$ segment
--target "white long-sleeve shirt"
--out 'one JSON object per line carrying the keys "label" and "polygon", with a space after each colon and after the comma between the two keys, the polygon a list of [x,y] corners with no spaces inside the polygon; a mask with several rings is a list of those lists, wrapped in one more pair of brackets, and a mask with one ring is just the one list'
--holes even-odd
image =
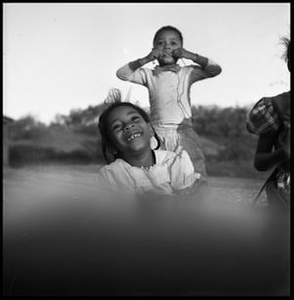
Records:
{"label": "white long-sleeve shirt", "polygon": [[185,189],[193,187],[193,185],[201,176],[200,174],[195,172],[193,165],[188,154],[185,150],[182,150],[177,153],[169,151],[159,150],[154,150],[156,160],[156,164],[148,169],[132,166],[125,161],[119,158],[110,164],[103,167],[99,170],[98,177],[98,181],[101,186],[101,189],[116,191],[120,193],[141,194],[148,192],[171,195]]}
{"label": "white long-sleeve shirt", "polygon": [[143,68],[133,71],[127,63],[117,71],[117,77],[122,80],[140,84],[148,88],[151,114],[151,120],[152,124],[183,124],[192,125],[191,116],[192,116],[190,94],[190,89],[192,84],[197,81],[216,76],[221,72],[221,67],[209,59],[207,64],[204,68],[197,65],[192,65],[180,67],[178,72],[168,71],[163,71],[158,74],[151,69]]}

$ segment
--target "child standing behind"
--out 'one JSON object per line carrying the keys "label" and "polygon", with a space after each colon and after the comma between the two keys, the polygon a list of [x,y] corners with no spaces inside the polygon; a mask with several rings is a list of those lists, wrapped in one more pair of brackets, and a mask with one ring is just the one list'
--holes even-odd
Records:
{"label": "child standing behind", "polygon": [[[195,171],[205,176],[206,172],[204,157],[202,152],[198,134],[193,130],[192,123],[192,116],[190,94],[191,87],[194,82],[215,76],[221,73],[221,67],[209,59],[205,57],[187,50],[183,48],[183,38],[181,33],[177,28],[170,26],[164,26],[157,31],[153,40],[153,49],[147,56],[129,63],[125,65],[117,71],[117,77],[123,80],[143,85],[148,88],[151,113],[151,124],[161,140],[161,148],[174,152],[179,145],[187,151],[194,165]],[[190,59],[196,64],[181,67],[176,62],[181,58]],[[152,70],[147,68],[140,68],[144,65],[155,60],[160,64]]]}

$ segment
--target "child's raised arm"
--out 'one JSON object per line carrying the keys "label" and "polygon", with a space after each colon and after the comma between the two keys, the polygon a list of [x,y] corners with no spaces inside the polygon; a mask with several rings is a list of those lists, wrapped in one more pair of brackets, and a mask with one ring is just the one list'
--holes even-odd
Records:
{"label": "child's raised arm", "polygon": [[173,56],[177,59],[183,58],[191,60],[196,63],[205,68],[208,63],[208,58],[205,57],[200,55],[186,50],[187,49],[182,48],[178,48],[173,51]]}
{"label": "child's raised arm", "polygon": [[128,64],[130,68],[134,71],[146,64],[159,58],[164,54],[162,50],[153,48],[151,52],[145,57],[136,60],[131,62]]}
{"label": "child's raised arm", "polygon": [[208,58],[204,56],[194,53],[183,48],[178,48],[173,51],[173,55],[176,59],[183,58],[191,60],[197,64],[200,65],[203,70],[208,74],[209,74],[209,77],[213,77],[221,73],[222,70],[220,66]]}
{"label": "child's raised arm", "polygon": [[145,80],[143,79],[144,75],[142,74],[138,74],[137,78],[133,78],[136,77],[134,73],[144,65],[156,59],[162,55],[163,54],[161,50],[156,49],[152,49],[152,50],[148,55],[144,57],[130,62],[126,64],[117,70],[116,75],[119,79],[126,81],[134,82],[140,84],[144,84]]}
{"label": "child's raised arm", "polygon": [[153,48],[151,52],[146,56],[144,57],[130,62],[117,70],[116,75],[119,79],[126,80],[128,80],[128,77],[134,72],[140,68],[144,65],[159,58],[163,55],[163,51],[162,50]]}

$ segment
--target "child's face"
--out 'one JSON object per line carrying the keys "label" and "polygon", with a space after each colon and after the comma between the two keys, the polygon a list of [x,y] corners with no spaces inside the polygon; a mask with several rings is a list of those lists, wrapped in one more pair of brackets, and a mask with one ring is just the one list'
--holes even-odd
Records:
{"label": "child's face", "polygon": [[163,50],[164,54],[164,56],[158,59],[160,65],[165,65],[172,64],[176,63],[176,59],[172,56],[174,50],[182,47],[182,42],[178,33],[172,30],[166,30],[162,32],[161,32],[156,39],[153,46],[158,49]]}
{"label": "child's face", "polygon": [[150,124],[146,122],[137,110],[131,107],[125,106],[121,106],[116,108],[109,114],[107,122],[108,133],[113,146],[123,157],[127,157],[150,149],[150,140],[152,136],[153,132]]}

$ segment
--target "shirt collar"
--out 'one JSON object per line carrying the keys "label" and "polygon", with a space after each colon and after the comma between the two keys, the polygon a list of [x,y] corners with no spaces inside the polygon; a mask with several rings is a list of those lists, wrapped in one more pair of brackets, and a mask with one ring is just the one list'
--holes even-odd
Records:
{"label": "shirt collar", "polygon": [[158,66],[155,67],[153,71],[154,71],[154,75],[157,75],[161,73],[166,71],[170,71],[175,73],[180,72],[178,71],[182,68],[179,65],[175,64],[174,65]]}

